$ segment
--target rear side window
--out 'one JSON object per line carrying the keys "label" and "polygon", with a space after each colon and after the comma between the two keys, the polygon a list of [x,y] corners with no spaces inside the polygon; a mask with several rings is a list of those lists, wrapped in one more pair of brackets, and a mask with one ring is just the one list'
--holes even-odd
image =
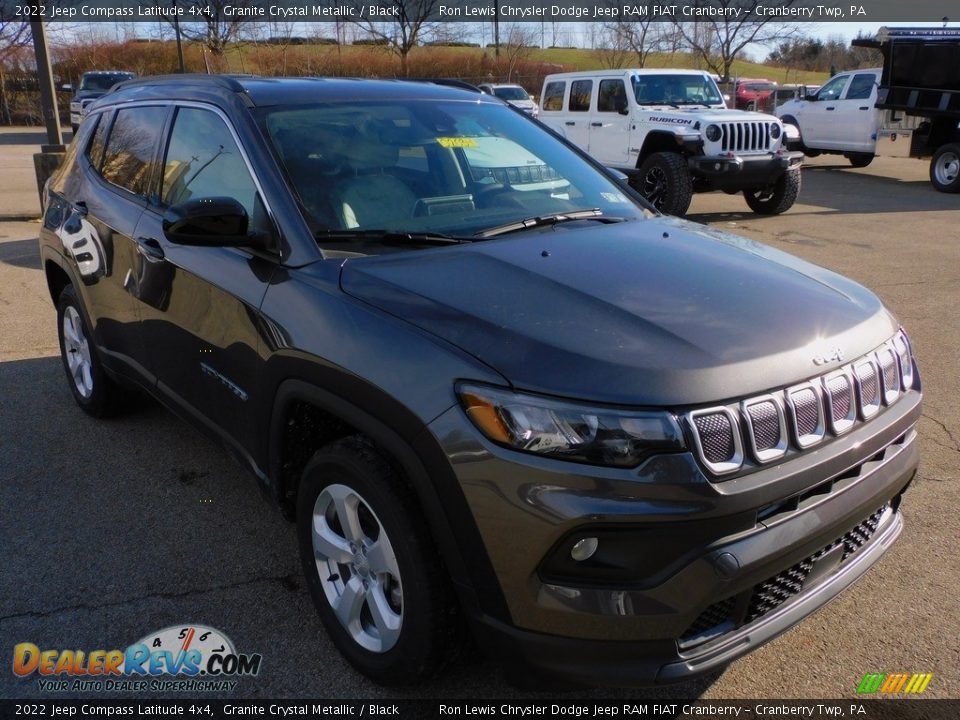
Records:
{"label": "rear side window", "polygon": [[573,112],[584,112],[589,111],[592,88],[592,80],[577,80],[572,83],[568,109]]}
{"label": "rear side window", "polygon": [[869,99],[872,93],[875,83],[875,76],[872,74],[855,74],[851,82],[845,99]]}
{"label": "rear side window", "polygon": [[158,139],[162,132],[168,108],[157,106],[145,106],[118,110],[109,134],[100,175],[109,182],[138,195],[146,196],[150,189],[150,184],[156,164],[155,152]]}
{"label": "rear side window", "polygon": [[99,164],[102,158],[109,124],[108,114],[104,112],[87,119],[86,123],[96,123],[96,127],[92,137],[86,148],[86,156],[90,163],[95,169],[99,170]]}
{"label": "rear side window", "polygon": [[257,190],[242,155],[228,127],[218,115],[210,111],[189,107],[182,107],[177,111],[164,164],[161,200],[164,204],[174,205],[190,200],[226,196],[237,200],[246,210],[249,218],[253,219],[260,215],[256,197]]}
{"label": "rear side window", "polygon": [[543,101],[543,109],[546,111],[562,111],[564,92],[565,94],[566,83],[561,81],[557,82],[549,82],[544,90]]}
{"label": "rear side window", "polygon": [[601,80],[598,92],[598,104],[597,108],[599,112],[618,112],[621,108],[625,108],[627,104],[626,90],[622,80],[618,79],[614,80]]}

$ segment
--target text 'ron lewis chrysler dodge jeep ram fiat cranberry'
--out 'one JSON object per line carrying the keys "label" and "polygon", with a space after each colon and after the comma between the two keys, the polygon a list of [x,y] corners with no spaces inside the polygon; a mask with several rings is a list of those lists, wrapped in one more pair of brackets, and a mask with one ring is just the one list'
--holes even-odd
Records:
{"label": "text 'ron lewis chrysler dodge jeep ram fiat cranberry'", "polygon": [[524,114],[487,95],[438,83],[184,75],[127,81],[91,105],[62,167],[45,188],[41,256],[57,318],[66,377],[77,404],[94,417],[118,411],[131,389],[147,393],[215,439],[254,475],[265,495],[296,523],[306,583],[329,635],[351,664],[380,683],[410,683],[437,673],[472,635],[477,645],[515,672],[616,685],[673,681],[717,669],[778,635],[849,586],[875,563],[901,532],[900,502],[917,468],[921,388],[907,335],[874,294],[850,280],[758,243],[659,214],[611,172]]}

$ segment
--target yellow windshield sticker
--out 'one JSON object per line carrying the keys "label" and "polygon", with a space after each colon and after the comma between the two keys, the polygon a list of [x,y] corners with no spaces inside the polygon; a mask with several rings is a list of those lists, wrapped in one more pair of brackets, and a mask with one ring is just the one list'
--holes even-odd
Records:
{"label": "yellow windshield sticker", "polygon": [[479,146],[476,139],[468,137],[439,137],[435,139],[442,147],[449,148],[475,148]]}

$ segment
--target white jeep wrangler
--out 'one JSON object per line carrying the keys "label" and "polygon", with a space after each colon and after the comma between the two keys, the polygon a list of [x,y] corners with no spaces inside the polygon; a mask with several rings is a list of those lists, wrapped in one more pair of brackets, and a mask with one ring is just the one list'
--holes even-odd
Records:
{"label": "white jeep wrangler", "polygon": [[802,153],[786,151],[785,132],[797,134],[795,127],[785,129],[776,116],[728,109],[712,76],[700,70],[626,70],[618,69],[555,74],[545,77],[540,103],[540,120],[603,164],[627,174],[631,186],[665,214],[682,215],[688,210],[694,192],[721,190],[730,194],[742,191],[749,207],[758,214],[780,214],[792,206],[800,190]]}

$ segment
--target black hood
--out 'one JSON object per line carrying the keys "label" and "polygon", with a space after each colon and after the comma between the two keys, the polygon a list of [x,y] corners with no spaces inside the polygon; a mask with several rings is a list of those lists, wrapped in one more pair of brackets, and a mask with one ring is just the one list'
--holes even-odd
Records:
{"label": "black hood", "polygon": [[848,279],[761,244],[682,220],[662,218],[609,225],[582,222],[469,245],[347,261],[340,280],[344,291],[450,342],[496,369],[518,389],[603,402],[637,405],[686,405],[730,399],[797,382],[835,368],[839,363],[816,366],[812,357],[839,347],[848,360],[871,350],[895,333],[897,324],[874,294]]}

